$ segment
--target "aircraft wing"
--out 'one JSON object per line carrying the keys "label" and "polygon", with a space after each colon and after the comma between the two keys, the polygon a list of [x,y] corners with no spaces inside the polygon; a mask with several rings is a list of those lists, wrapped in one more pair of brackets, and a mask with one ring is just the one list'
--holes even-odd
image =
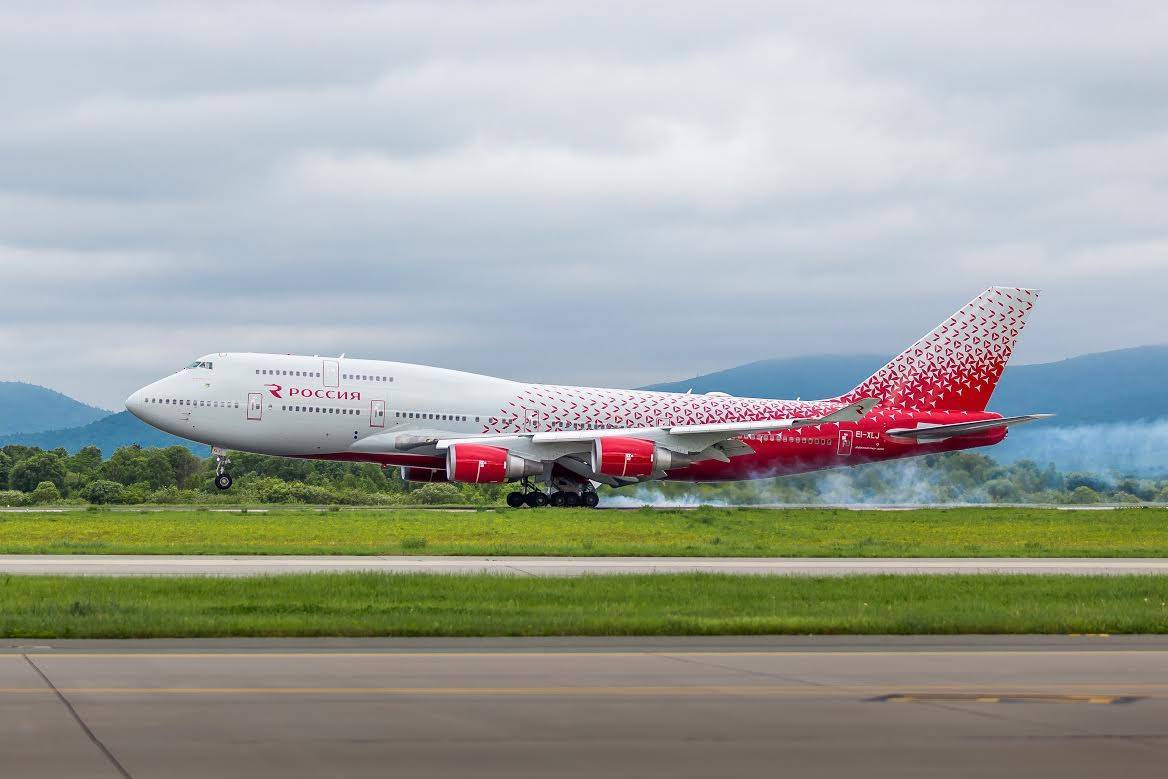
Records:
{"label": "aircraft wing", "polygon": [[[673,451],[686,454],[709,453],[710,458],[722,460],[751,451],[748,447],[732,440],[741,435],[757,431],[784,430],[836,422],[853,422],[861,420],[880,400],[876,398],[865,398],[822,417],[816,418],[775,419],[673,426],[570,431],[539,432],[441,439],[436,442],[436,449],[445,451],[451,444],[464,443],[486,444],[507,448],[519,455],[542,460],[554,460],[567,455],[589,451],[595,439],[606,437],[627,437],[651,440]],[[724,441],[727,446],[718,449]]]}
{"label": "aircraft wing", "polygon": [[970,435],[1002,427],[1006,427],[1043,419],[1053,416],[1052,414],[1031,414],[993,419],[941,425],[924,425],[911,429],[891,429],[886,432],[888,436],[922,443],[934,442],[957,436]]}

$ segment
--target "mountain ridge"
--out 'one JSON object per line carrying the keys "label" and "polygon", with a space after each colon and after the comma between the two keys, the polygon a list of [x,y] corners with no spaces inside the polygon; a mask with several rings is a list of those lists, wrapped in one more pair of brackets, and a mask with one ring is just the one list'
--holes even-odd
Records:
{"label": "mountain ridge", "polygon": [[31,433],[82,426],[96,421],[113,413],[84,403],[55,390],[32,383],[13,381],[0,381],[0,435]]}

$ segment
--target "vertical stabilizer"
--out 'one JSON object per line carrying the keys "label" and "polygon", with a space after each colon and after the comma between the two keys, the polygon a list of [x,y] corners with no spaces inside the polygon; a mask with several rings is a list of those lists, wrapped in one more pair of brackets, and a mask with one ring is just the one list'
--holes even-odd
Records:
{"label": "vertical stabilizer", "polygon": [[880,397],[885,405],[919,411],[938,410],[980,411],[985,409],[1039,293],[1031,289],[991,287],[951,316],[895,358],[856,388],[838,399],[848,403],[866,397]]}

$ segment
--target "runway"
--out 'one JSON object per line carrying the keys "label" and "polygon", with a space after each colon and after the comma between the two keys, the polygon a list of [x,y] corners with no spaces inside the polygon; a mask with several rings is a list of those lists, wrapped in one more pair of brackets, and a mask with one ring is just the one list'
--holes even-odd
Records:
{"label": "runway", "polygon": [[0,574],[57,575],[247,576],[273,574],[368,571],[390,573],[481,574],[560,577],[590,575],[666,573],[703,573],[809,576],[880,574],[1063,574],[1091,575],[1168,574],[1168,558],[718,558],[692,557],[506,557],[412,556],[197,556],[135,555],[0,555]]}
{"label": "runway", "polygon": [[1168,753],[1168,639],[1161,637],[794,637],[784,638],[239,640],[95,642],[9,641],[0,650],[0,749],[7,775],[27,777],[384,777],[532,777],[961,776],[1161,776]]}

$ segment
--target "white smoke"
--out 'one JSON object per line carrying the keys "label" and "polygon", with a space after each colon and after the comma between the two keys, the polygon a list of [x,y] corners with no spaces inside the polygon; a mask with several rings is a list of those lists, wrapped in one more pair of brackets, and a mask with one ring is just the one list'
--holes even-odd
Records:
{"label": "white smoke", "polygon": [[1060,470],[1144,476],[1161,476],[1168,472],[1168,419],[1056,427],[1038,423],[1011,431],[1007,440],[993,449],[991,455],[1000,462],[1009,463],[1025,459],[1044,465],[1050,463]]}

